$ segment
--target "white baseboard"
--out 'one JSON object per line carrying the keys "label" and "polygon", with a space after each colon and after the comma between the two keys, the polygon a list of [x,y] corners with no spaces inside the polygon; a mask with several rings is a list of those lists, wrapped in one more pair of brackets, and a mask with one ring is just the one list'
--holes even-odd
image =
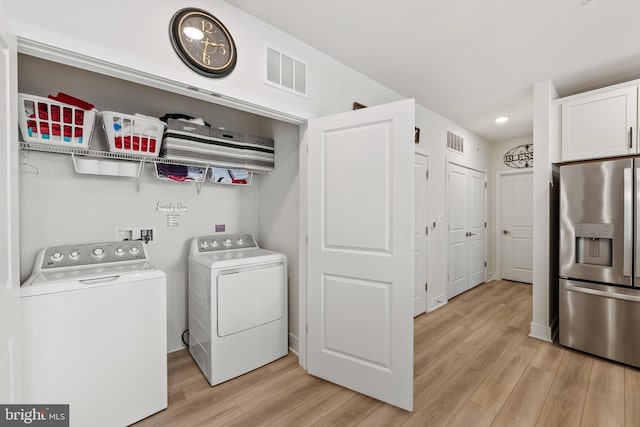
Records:
{"label": "white baseboard", "polygon": [[299,356],[299,338],[289,332],[288,337],[289,350],[298,356]]}
{"label": "white baseboard", "polygon": [[488,273],[487,276],[486,282],[490,282],[491,281],[496,280],[495,273],[491,272],[492,273]]}
{"label": "white baseboard", "polygon": [[427,312],[430,312],[447,304],[448,298],[447,300],[446,292],[442,294],[437,296],[433,298],[427,300]]}
{"label": "white baseboard", "polygon": [[172,337],[168,338],[168,343],[167,341],[168,349],[167,353],[171,353],[182,349],[187,348],[182,341],[181,336],[176,336],[178,337]]}
{"label": "white baseboard", "polygon": [[538,324],[531,322],[530,327],[530,332],[529,336],[534,338],[549,342],[552,342],[552,329],[550,326],[546,326]]}

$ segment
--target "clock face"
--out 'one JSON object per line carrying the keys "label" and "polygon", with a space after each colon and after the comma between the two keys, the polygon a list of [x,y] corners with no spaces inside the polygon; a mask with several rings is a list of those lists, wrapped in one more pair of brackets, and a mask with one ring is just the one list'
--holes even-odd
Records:
{"label": "clock face", "polygon": [[170,26],[170,35],[173,46],[181,60],[192,69],[200,74],[210,77],[222,77],[228,75],[235,67],[237,56],[236,48],[233,40],[225,26],[212,15],[202,10],[189,8],[181,10],[173,16]]}

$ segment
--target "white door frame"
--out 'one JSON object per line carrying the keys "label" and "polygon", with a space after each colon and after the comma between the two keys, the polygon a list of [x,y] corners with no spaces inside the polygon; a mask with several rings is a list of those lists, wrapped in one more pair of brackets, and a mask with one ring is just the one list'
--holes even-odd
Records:
{"label": "white door frame", "polygon": [[495,192],[496,196],[495,209],[495,220],[496,226],[494,232],[495,245],[496,249],[495,270],[495,276],[497,280],[502,280],[502,218],[502,208],[503,190],[502,179],[506,176],[530,174],[533,175],[533,169],[531,168],[524,169],[502,170],[496,172]]}
{"label": "white door frame", "polygon": [[[487,179],[488,173],[482,170],[473,168],[453,160],[451,158],[445,157],[445,211],[446,225],[447,245],[447,249],[445,252],[447,273],[449,270],[449,261],[450,263],[448,252],[450,242],[449,237],[449,182],[448,177],[449,165],[453,165],[477,172],[483,173],[485,177],[484,198],[484,217],[486,223],[487,215],[487,204],[488,200],[487,195]],[[488,227],[485,227],[484,244],[484,255],[486,260],[488,252],[488,244],[487,231]],[[484,268],[484,277],[483,281],[487,282],[487,265]],[[448,289],[449,281],[447,277],[447,299],[448,297]]]}
{"label": "white door frame", "polygon": [[0,402],[7,404],[20,403],[22,396],[21,361],[21,348],[20,281],[19,214],[18,141],[17,58],[17,40],[10,27],[7,17],[2,6],[0,6],[0,54],[3,58],[1,77],[5,97],[0,101],[2,105],[1,112],[0,143],[4,145],[0,150],[0,160],[2,180],[0,194],[2,214],[0,218],[0,256],[2,258],[0,278]]}

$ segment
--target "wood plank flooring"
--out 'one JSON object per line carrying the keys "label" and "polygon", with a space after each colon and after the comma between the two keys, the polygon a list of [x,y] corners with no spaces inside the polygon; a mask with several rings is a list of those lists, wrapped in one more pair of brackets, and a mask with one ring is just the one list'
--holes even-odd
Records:
{"label": "wood plank flooring", "polygon": [[640,370],[608,361],[528,337],[531,314],[531,286],[508,281],[494,281],[479,286],[453,299],[445,307],[415,318],[414,411],[410,413],[306,374],[299,366],[297,357],[291,354],[273,363],[215,387],[210,387],[185,349],[169,355],[169,408],[140,422],[135,426],[456,426],[472,427],[493,426],[604,426],[640,426]]}

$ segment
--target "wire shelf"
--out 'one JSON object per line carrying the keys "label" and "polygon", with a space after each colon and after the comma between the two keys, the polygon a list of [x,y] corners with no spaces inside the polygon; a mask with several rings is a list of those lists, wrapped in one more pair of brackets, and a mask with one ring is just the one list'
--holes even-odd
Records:
{"label": "wire shelf", "polygon": [[[185,166],[210,167],[220,167],[217,165],[206,161],[190,160],[178,160],[159,157],[154,157],[132,154],[111,152],[96,150],[74,148],[54,145],[26,142],[20,141],[20,148],[24,150],[44,152],[58,154],[87,156],[93,158],[106,159],[125,160],[142,162],[147,163],[159,163]],[[257,171],[250,171],[254,173],[260,173]]]}

